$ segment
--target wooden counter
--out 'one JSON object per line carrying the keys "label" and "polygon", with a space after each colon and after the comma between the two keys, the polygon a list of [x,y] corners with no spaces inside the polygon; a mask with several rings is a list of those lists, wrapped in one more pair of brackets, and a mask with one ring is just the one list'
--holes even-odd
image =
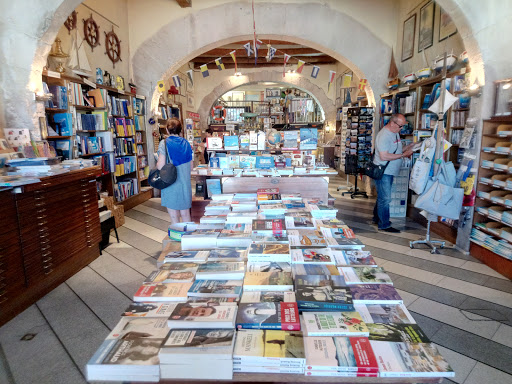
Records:
{"label": "wooden counter", "polygon": [[8,321],[66,280],[99,256],[99,244],[101,237],[96,188],[96,175],[101,172],[100,167],[92,167],[59,175],[41,178],[39,183],[0,191],[0,215],[2,222],[0,229],[0,326]]}

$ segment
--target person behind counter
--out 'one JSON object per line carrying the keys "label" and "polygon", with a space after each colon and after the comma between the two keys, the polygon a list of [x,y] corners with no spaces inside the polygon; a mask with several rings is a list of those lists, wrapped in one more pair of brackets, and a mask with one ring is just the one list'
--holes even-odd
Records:
{"label": "person behind counter", "polygon": [[191,222],[190,210],[192,203],[191,170],[193,155],[192,149],[187,140],[180,136],[182,129],[181,122],[175,118],[167,119],[166,129],[168,137],[160,142],[158,150],[158,160],[156,165],[159,170],[166,164],[166,147],[170,162],[175,165],[177,172],[177,178],[175,183],[161,191],[161,205],[166,207],[171,219],[171,224],[175,224],[180,222],[180,217],[182,222]]}

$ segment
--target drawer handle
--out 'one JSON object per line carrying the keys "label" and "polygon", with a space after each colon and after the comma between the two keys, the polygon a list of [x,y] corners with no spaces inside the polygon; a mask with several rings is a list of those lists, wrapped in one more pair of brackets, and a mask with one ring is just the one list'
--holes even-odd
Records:
{"label": "drawer handle", "polygon": [[40,215],[42,216],[37,216],[36,219],[39,220],[43,219],[47,217],[47,215]]}
{"label": "drawer handle", "polygon": [[52,266],[54,265],[52,263],[48,263],[48,264],[43,266],[43,269],[47,269],[51,267]]}
{"label": "drawer handle", "polygon": [[43,257],[42,263],[45,264],[49,264],[52,259],[53,258],[48,256],[52,253],[49,253],[46,255],[41,256]]}

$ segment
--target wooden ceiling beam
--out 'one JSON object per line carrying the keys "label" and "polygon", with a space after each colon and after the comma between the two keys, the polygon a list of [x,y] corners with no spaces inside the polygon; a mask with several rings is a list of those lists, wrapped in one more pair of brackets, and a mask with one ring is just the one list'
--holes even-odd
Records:
{"label": "wooden ceiling beam", "polygon": [[[336,62],[336,60],[329,56],[325,55],[323,56],[307,57],[295,56],[291,59],[290,59],[289,63],[296,64],[298,59],[302,60],[308,63],[315,63]],[[212,63],[212,65],[216,65],[214,61],[211,57],[197,57],[193,60],[194,64],[199,64]],[[237,57],[237,63],[241,64],[244,63],[254,64],[254,57]],[[234,63],[233,59],[230,57],[223,57],[222,60],[223,64]],[[277,65],[283,65],[283,59],[278,59],[274,58],[271,62]],[[257,63],[267,63],[266,59],[262,57],[258,57]]]}
{"label": "wooden ceiling beam", "polygon": [[[274,62],[266,63],[268,62],[263,62],[257,64],[256,68],[265,67],[281,67],[282,69],[283,63]],[[238,63],[237,66],[239,68],[255,68],[254,62],[250,63]],[[329,61],[314,63],[319,65],[326,64],[335,64],[336,62],[334,59]],[[233,63],[224,63],[225,69],[232,69],[235,67]],[[208,70],[217,70],[217,66],[214,64],[208,64]],[[195,64],[194,66],[195,70],[200,68],[200,64]],[[296,67],[294,66],[290,67],[288,64],[287,70],[289,67],[293,69]],[[307,71],[307,68],[304,70]]]}
{"label": "wooden ceiling beam", "polygon": [[192,6],[192,0],[176,0],[176,1],[181,8],[193,7]]}
{"label": "wooden ceiling beam", "polygon": [[[315,49],[309,48],[295,48],[291,49],[287,49],[283,50],[286,54],[293,55],[320,54],[324,54],[322,52]],[[206,52],[197,57],[214,57],[225,56],[229,55],[232,49],[217,48]],[[265,57],[268,51],[266,47],[263,50],[261,47],[258,51],[258,57]],[[241,55],[246,56],[244,51],[237,51],[237,55]],[[281,52],[277,52],[276,55],[280,53]]]}

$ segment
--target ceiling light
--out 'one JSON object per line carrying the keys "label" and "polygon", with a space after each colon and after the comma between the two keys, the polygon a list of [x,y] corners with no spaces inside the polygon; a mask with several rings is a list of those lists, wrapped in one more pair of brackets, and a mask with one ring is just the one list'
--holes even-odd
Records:
{"label": "ceiling light", "polygon": [[243,75],[242,74],[241,72],[235,72],[234,75],[235,76],[239,77]]}
{"label": "ceiling light", "polygon": [[509,82],[507,83],[505,83],[502,88],[505,90],[510,88],[512,84]]}

